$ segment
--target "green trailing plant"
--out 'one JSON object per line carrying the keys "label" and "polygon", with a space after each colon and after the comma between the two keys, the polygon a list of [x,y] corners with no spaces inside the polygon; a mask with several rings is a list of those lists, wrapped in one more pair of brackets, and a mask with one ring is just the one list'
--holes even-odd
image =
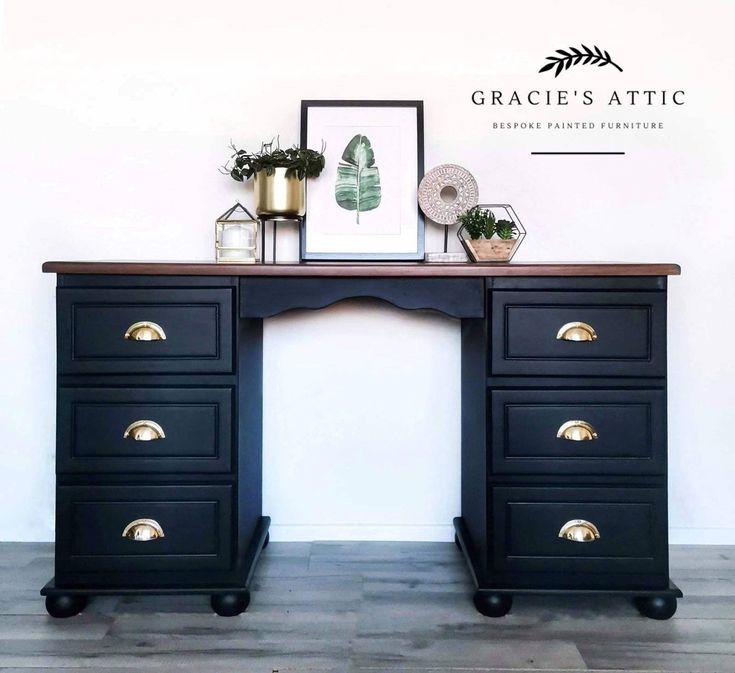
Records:
{"label": "green trailing plant", "polygon": [[501,240],[510,240],[516,237],[518,231],[516,226],[511,220],[498,220],[495,225],[494,232]]}
{"label": "green trailing plant", "polygon": [[295,147],[281,149],[277,139],[268,143],[262,143],[260,152],[252,153],[237,148],[232,142],[230,146],[233,151],[229,161],[221,168],[221,172],[230,175],[234,180],[242,182],[263,171],[268,175],[273,175],[276,168],[286,168],[286,177],[315,178],[319,176],[324,168],[325,162],[324,152],[326,148],[323,143],[320,151]]}

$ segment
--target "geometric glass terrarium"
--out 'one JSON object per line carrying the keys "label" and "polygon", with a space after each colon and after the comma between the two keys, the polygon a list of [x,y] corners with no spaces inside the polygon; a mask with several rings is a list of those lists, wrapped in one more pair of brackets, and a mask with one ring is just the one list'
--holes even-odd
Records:
{"label": "geometric glass terrarium", "polygon": [[463,215],[465,221],[457,232],[458,237],[471,262],[506,263],[512,259],[526,235],[526,231],[514,210],[509,204],[480,204]]}
{"label": "geometric glass terrarium", "polygon": [[260,258],[258,239],[258,222],[246,208],[237,202],[234,206],[221,215],[215,222],[215,250],[216,262],[220,263],[243,264],[255,264]]}

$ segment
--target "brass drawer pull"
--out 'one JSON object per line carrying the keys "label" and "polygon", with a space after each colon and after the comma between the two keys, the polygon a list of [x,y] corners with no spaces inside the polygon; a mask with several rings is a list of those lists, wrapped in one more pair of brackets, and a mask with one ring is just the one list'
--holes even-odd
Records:
{"label": "brass drawer pull", "polygon": [[165,438],[165,434],[161,426],[156,422],[149,420],[139,420],[130,424],[126,429],[123,435],[124,440],[130,438],[136,441],[151,441]]}
{"label": "brass drawer pull", "polygon": [[144,542],[153,541],[157,539],[165,537],[164,532],[160,524],[156,521],[152,519],[138,519],[129,523],[123,530],[122,537],[138,542]]}
{"label": "brass drawer pull", "polygon": [[128,340],[143,341],[151,341],[166,340],[166,335],[162,327],[156,323],[147,321],[140,321],[129,326],[125,333],[124,338]]}
{"label": "brass drawer pull", "polygon": [[556,337],[558,340],[573,341],[577,342],[582,341],[593,341],[597,339],[597,334],[593,327],[586,323],[582,322],[570,322],[563,325],[559,330]]}
{"label": "brass drawer pull", "polygon": [[594,542],[600,538],[600,534],[598,529],[592,522],[580,519],[575,520],[571,520],[565,523],[560,530],[558,537],[574,542]]}
{"label": "brass drawer pull", "polygon": [[573,441],[586,441],[598,439],[598,434],[591,424],[582,420],[571,420],[562,424],[559,428],[556,436],[561,439]]}

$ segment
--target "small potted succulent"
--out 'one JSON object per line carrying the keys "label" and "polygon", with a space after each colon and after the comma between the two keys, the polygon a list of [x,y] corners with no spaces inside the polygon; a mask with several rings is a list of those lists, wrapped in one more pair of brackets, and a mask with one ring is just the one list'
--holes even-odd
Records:
{"label": "small potted succulent", "polygon": [[257,215],[262,216],[301,217],[305,212],[305,178],[314,178],[320,175],[325,165],[324,146],[318,151],[296,147],[281,149],[277,139],[268,143],[262,143],[260,152],[250,153],[231,144],[233,153],[222,171],[241,183],[254,176],[255,207]]}
{"label": "small potted succulent", "polygon": [[459,218],[460,227],[457,234],[469,258],[474,262],[507,262],[511,260],[525,233],[509,205],[496,206],[500,208],[504,208],[510,219],[498,219],[489,206],[478,205],[463,213]]}

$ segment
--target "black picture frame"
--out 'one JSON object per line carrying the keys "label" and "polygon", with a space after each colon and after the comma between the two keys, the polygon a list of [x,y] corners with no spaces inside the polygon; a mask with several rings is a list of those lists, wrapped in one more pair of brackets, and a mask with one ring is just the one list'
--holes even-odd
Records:
{"label": "black picture frame", "polygon": [[[425,220],[416,195],[417,228],[416,250],[412,252],[399,252],[393,253],[383,252],[373,253],[367,252],[363,253],[347,252],[343,253],[327,252],[307,252],[308,232],[307,224],[308,216],[308,187],[307,189],[307,213],[301,224],[300,247],[300,257],[302,262],[315,261],[333,261],[337,262],[356,261],[374,262],[379,261],[390,262],[423,261],[425,253]],[[309,108],[322,107],[350,107],[416,108],[417,127],[417,146],[416,191],[424,174],[424,126],[423,101],[419,100],[301,100],[300,144],[302,148],[307,148],[308,120]]]}

